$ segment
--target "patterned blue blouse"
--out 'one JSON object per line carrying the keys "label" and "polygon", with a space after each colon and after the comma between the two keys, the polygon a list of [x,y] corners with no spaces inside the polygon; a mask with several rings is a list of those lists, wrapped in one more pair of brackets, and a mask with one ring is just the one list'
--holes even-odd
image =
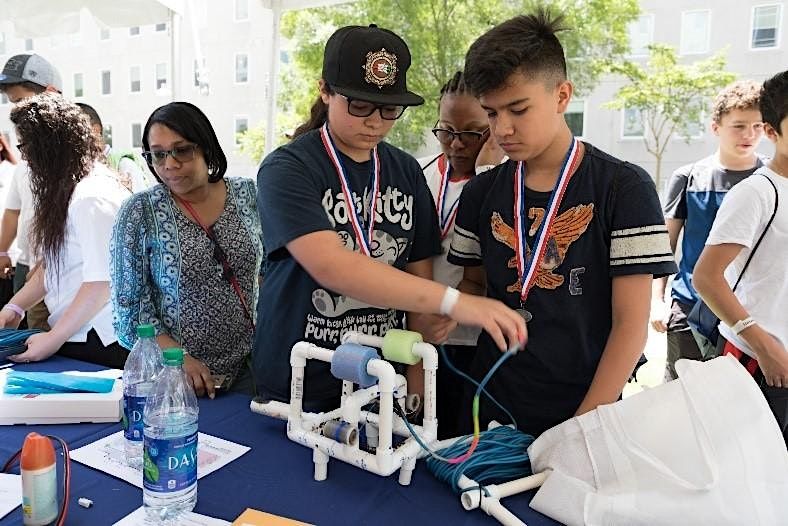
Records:
{"label": "patterned blue blouse", "polygon": [[[168,189],[160,184],[127,199],[121,209],[114,227],[111,245],[111,294],[116,334],[121,345],[130,349],[136,341],[136,326],[147,322],[155,326],[158,334],[165,333],[180,343],[191,354],[205,363],[214,374],[227,374],[234,378],[251,350],[253,333],[240,301],[229,282],[222,278],[222,266],[214,257],[214,245],[203,230],[185,216],[175,203]],[[258,277],[263,256],[262,235],[256,203],[256,190],[254,180],[239,178],[225,178],[227,191],[224,209],[212,228],[235,273],[253,317],[258,295]]]}

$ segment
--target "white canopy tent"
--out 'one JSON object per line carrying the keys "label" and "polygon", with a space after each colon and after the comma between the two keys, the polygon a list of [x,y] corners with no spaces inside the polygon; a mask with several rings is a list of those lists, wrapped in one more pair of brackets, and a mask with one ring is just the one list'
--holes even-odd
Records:
{"label": "white canopy tent", "polygon": [[[11,20],[16,35],[32,38],[80,31],[80,20],[84,12],[89,13],[100,27],[129,27],[169,22],[171,26],[171,64],[179,64],[179,46],[182,16],[192,6],[192,0],[0,0],[0,17]],[[345,3],[354,0],[257,0],[264,8],[272,10],[271,43],[271,53],[269,67],[269,105],[266,117],[266,153],[270,152],[274,144],[273,140],[277,109],[277,90],[281,41],[280,27],[282,14],[286,11]],[[178,80],[175,75],[178,68],[172,67],[172,99],[177,98]],[[199,43],[193,27],[191,36],[195,41],[195,48],[199,54]]]}

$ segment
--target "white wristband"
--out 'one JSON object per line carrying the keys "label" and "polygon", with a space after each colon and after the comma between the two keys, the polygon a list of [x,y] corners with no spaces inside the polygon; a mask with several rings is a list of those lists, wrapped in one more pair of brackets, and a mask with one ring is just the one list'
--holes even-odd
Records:
{"label": "white wristband", "polygon": [[440,314],[444,315],[449,316],[451,312],[456,305],[459,299],[460,293],[458,290],[452,287],[447,287],[443,296],[440,306]]}
{"label": "white wristband", "polygon": [[753,318],[748,316],[747,318],[740,320],[734,324],[731,328],[734,333],[738,335],[743,331],[751,326],[756,324],[756,322]]}

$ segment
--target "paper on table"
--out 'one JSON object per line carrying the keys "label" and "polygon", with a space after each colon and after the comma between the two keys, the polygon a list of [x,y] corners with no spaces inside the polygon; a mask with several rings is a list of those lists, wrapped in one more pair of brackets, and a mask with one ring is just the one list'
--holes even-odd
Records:
{"label": "paper on table", "polygon": [[[121,479],[142,489],[142,470],[131,467],[126,463],[125,442],[122,431],[115,433],[71,452],[71,459]],[[198,433],[198,479],[219,469],[246,453],[250,448],[242,445],[202,433]]]}
{"label": "paper on table", "polygon": [[[229,526],[230,522],[190,512],[178,518],[178,522],[179,526]],[[112,526],[151,526],[153,523],[146,520],[144,509],[145,508],[141,507],[136,510],[119,521]]]}
{"label": "paper on table", "polygon": [[0,520],[16,508],[22,504],[22,491],[21,476],[19,475],[0,473]]}

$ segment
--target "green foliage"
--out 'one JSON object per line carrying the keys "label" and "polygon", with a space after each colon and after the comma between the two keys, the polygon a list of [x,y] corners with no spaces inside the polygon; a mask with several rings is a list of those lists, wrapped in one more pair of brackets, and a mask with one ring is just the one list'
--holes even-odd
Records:
{"label": "green foliage", "polygon": [[[323,46],[335,29],[344,25],[373,23],[392,30],[403,37],[408,44],[412,55],[412,65],[408,73],[408,88],[426,98],[425,106],[408,109],[389,135],[387,141],[412,152],[423,144],[425,130],[429,129],[437,119],[437,105],[440,88],[456,70],[462,69],[466,50],[476,38],[493,26],[517,14],[533,12],[535,0],[506,1],[502,0],[360,0],[349,4],[289,12],[282,18],[282,34],[295,43],[291,63],[282,67],[282,88],[278,102],[281,111],[291,122],[304,122],[317,95],[316,82],[321,74]],[[570,60],[570,76],[580,92],[590,92],[608,59],[618,57],[628,51],[627,24],[639,15],[638,0],[548,0],[553,12],[566,14],[566,25],[574,30],[559,34]]]}
{"label": "green foliage", "polygon": [[640,111],[645,130],[644,137],[645,148],[657,161],[656,181],[659,188],[662,156],[672,136],[677,133],[690,143],[693,130],[703,119],[710,99],[722,88],[736,78],[735,74],[726,71],[726,49],[706,59],[689,64],[680,64],[675,49],[663,44],[649,45],[650,53],[647,68],[630,61],[618,62],[608,61],[609,72],[623,76],[630,82],[618,90],[613,100],[604,105],[612,109],[632,108]]}
{"label": "green foliage", "polygon": [[257,164],[261,161],[265,152],[265,123],[263,122],[254,127],[242,132],[236,134],[236,139],[238,142],[238,150],[243,154],[247,156]]}

